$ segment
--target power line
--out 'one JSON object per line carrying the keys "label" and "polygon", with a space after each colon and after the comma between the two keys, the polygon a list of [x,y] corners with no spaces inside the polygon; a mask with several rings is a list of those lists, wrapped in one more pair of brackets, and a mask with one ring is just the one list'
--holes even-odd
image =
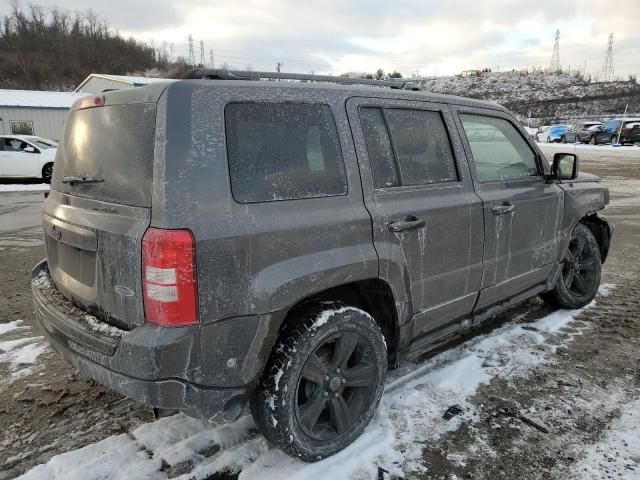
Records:
{"label": "power line", "polygon": [[193,42],[193,38],[191,34],[189,34],[188,37],[188,46],[189,50],[188,55],[188,63],[193,66],[195,67],[195,56]]}
{"label": "power line", "polygon": [[603,67],[602,72],[602,81],[613,81],[614,79],[613,51],[614,38],[614,34],[610,33],[608,40],[608,45],[606,53]]}
{"label": "power line", "polygon": [[560,31],[558,28],[555,33],[555,38],[554,47],[550,63],[549,71],[553,73],[557,73],[561,72],[560,57],[559,43],[560,37]]}

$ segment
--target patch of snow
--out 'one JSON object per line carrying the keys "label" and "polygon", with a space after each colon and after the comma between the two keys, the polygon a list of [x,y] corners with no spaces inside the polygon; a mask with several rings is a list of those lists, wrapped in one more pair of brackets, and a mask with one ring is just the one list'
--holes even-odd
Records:
{"label": "patch of snow", "polygon": [[610,283],[604,283],[602,284],[601,284],[598,290],[598,294],[604,297],[606,297],[610,295],[612,291],[616,288],[616,284]]}
{"label": "patch of snow", "polygon": [[36,288],[40,289],[44,289],[53,288],[53,283],[50,276],[49,271],[43,270],[38,273],[38,275],[32,279],[31,284]]}
{"label": "patch of snow", "polygon": [[279,383],[281,378],[284,372],[281,368],[275,373],[274,378],[275,391],[278,391],[279,389]]}
{"label": "patch of snow", "polygon": [[[378,411],[371,423],[354,443],[341,452],[320,462],[308,464],[296,460],[279,451],[269,447],[263,436],[250,434],[255,425],[249,415],[231,424],[216,426],[180,414],[140,426],[129,437],[122,435],[110,438],[77,451],[59,455],[30,471],[23,478],[31,480],[69,478],[73,479],[126,478],[125,472],[140,477],[163,479],[167,476],[160,468],[163,462],[172,466],[188,460],[194,467],[178,479],[205,479],[217,472],[226,471],[240,472],[240,479],[279,480],[283,478],[300,480],[364,478],[377,478],[379,466],[389,471],[390,475],[404,477],[406,471],[421,472],[426,470],[422,462],[423,444],[457,428],[464,421],[476,418],[476,414],[469,400],[480,385],[487,384],[493,379],[527,375],[535,366],[556,361],[555,346],[549,342],[566,344],[588,326],[587,322],[572,322],[583,309],[574,311],[561,310],[524,325],[513,321],[488,334],[476,337],[458,346],[433,357],[420,365],[407,363],[390,373]],[[444,412],[452,405],[459,405],[463,412],[447,421],[443,417]],[[217,454],[207,456],[203,453],[214,444],[222,448]],[[572,329],[559,336],[558,332],[571,323]],[[614,286],[605,286],[602,294],[607,294]],[[319,320],[328,321],[331,315],[321,315]],[[277,372],[275,381],[277,386],[282,372]]]}
{"label": "patch of snow", "polygon": [[229,358],[226,363],[227,368],[236,368],[237,366],[237,359],[235,358]]}
{"label": "patch of snow", "polygon": [[621,417],[614,421],[605,436],[598,442],[584,450],[584,456],[572,469],[573,474],[571,478],[583,480],[597,480],[605,478],[619,478],[640,480],[640,397],[626,405]]}
{"label": "patch of snow", "polygon": [[359,309],[352,307],[347,306],[343,307],[323,310],[317,317],[312,325],[312,328],[316,329],[322,326],[328,322],[330,318],[338,314],[343,313],[347,311],[353,311],[366,314],[366,313]]}
{"label": "patch of snow", "polygon": [[[48,350],[48,346],[43,343],[39,343],[29,343],[19,348],[13,348],[9,350],[5,350],[4,353],[0,353],[0,363],[9,363],[12,368],[16,368],[20,365],[31,364],[35,364],[39,356]],[[31,342],[44,338],[42,337],[22,339]],[[4,350],[3,345],[11,342],[0,342],[0,350]],[[24,344],[25,342],[21,340],[20,344]]]}
{"label": "patch of snow", "polygon": [[26,326],[22,326],[23,320],[19,319],[17,320],[12,321],[5,323],[0,323],[0,335],[3,335],[12,331],[17,330],[31,328]]}
{"label": "patch of snow", "polygon": [[87,314],[83,316],[83,323],[87,325],[96,332],[104,334],[112,337],[119,338],[126,334],[127,331],[118,328],[112,325],[105,322],[99,320],[95,317]]}
{"label": "patch of snow", "polygon": [[30,191],[50,191],[50,184],[0,184],[0,192],[7,192]]}

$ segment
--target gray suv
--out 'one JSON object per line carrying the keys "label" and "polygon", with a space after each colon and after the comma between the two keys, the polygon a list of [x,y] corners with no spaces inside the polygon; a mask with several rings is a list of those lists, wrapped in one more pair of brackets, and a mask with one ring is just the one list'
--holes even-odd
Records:
{"label": "gray suv", "polygon": [[551,166],[513,116],[500,105],[397,88],[398,84],[330,77],[279,75],[303,81],[259,81],[277,74],[253,73],[249,79],[229,80],[231,72],[197,71],[192,78],[80,99],[70,112],[43,215],[47,259],[34,267],[32,289],[36,314],[52,347],[80,370],[98,382],[152,407],[175,409],[212,422],[228,422],[240,417],[248,403],[259,428],[272,444],[307,462],[332,455],[357,439],[374,414],[383,391],[387,369],[415,357],[535,294],[557,308],[579,308],[594,299],[613,229],[598,213],[609,201],[608,189],[593,175],[579,174],[576,155],[557,153]]}

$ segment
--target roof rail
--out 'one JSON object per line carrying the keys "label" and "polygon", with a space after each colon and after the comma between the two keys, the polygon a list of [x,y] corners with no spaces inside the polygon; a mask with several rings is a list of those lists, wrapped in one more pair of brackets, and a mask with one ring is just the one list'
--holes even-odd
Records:
{"label": "roof rail", "polygon": [[387,87],[395,89],[405,89],[406,82],[402,81],[380,80],[323,75],[292,73],[269,72],[257,71],[245,71],[218,69],[196,68],[185,73],[181,79],[200,79],[223,80],[293,80],[305,82],[320,82],[341,84],[348,85],[363,85],[383,87]]}

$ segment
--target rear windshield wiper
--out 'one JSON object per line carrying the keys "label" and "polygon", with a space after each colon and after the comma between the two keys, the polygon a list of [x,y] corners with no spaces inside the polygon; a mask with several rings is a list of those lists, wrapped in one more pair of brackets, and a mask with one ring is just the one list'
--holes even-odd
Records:
{"label": "rear windshield wiper", "polygon": [[76,184],[93,183],[97,183],[104,182],[104,179],[95,178],[89,177],[67,176],[63,176],[61,181],[65,184],[75,185]]}

